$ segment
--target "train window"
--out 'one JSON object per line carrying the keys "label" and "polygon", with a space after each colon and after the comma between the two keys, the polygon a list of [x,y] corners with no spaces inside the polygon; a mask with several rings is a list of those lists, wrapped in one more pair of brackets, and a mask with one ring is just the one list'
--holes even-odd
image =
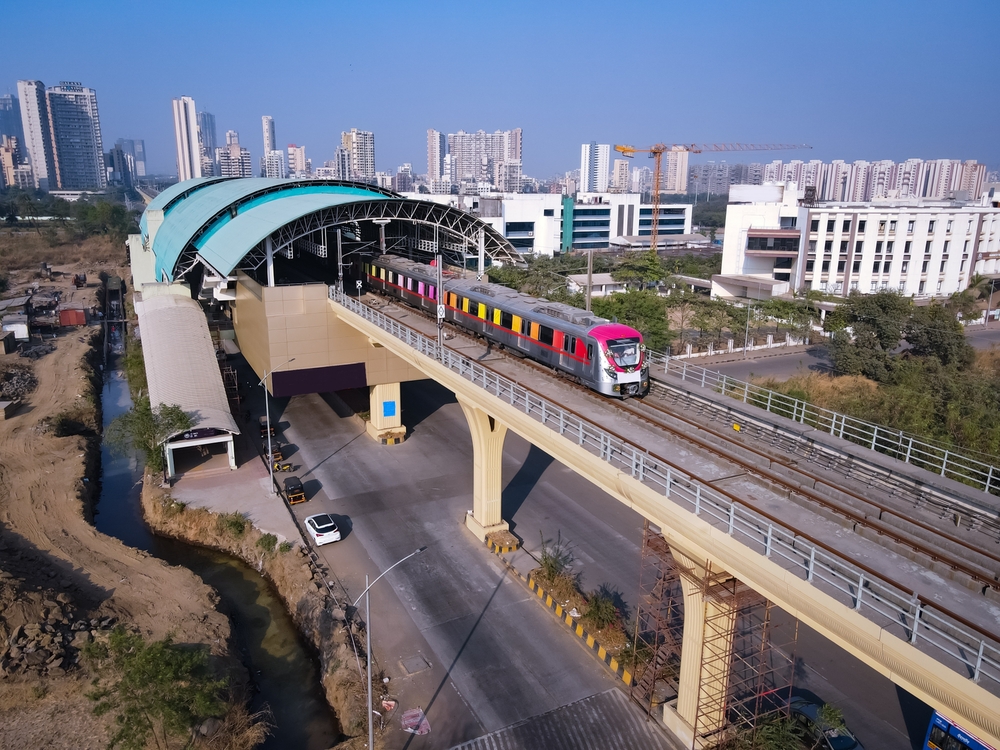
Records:
{"label": "train window", "polygon": [[587,357],[587,347],[585,343],[582,339],[576,339],[576,349],[575,353],[577,357],[584,359]]}
{"label": "train window", "polygon": [[436,291],[434,285],[427,285],[427,296],[431,299],[436,299]]}
{"label": "train window", "polygon": [[499,326],[501,323],[501,310],[494,308],[491,313],[491,319],[494,324]]}
{"label": "train window", "polygon": [[477,317],[481,319],[486,320],[487,316],[487,309],[486,305],[482,303],[478,303]]}
{"label": "train window", "polygon": [[523,322],[522,318],[516,315],[511,315],[511,330],[514,332],[519,334],[523,332],[522,330]]}
{"label": "train window", "polygon": [[569,336],[564,336],[563,343],[563,348],[566,352],[573,353],[576,347],[576,341],[575,337]]}
{"label": "train window", "polygon": [[468,298],[462,298],[462,310],[466,313],[468,313],[470,308],[469,309],[470,302]]}
{"label": "train window", "polygon": [[511,313],[504,311],[500,311],[500,316],[499,325],[507,329],[513,330],[514,326],[513,324],[514,318]]}
{"label": "train window", "polygon": [[562,349],[564,345],[564,334],[557,330],[554,331],[552,345],[557,349]]}
{"label": "train window", "polygon": [[534,322],[530,322],[530,336],[532,339],[539,340],[540,334],[540,325]]}
{"label": "train window", "polygon": [[390,284],[394,284],[396,280],[396,273],[390,270],[386,272],[385,280]]}
{"label": "train window", "polygon": [[592,361],[594,353],[593,344],[588,344],[587,347],[587,359]]}
{"label": "train window", "polygon": [[386,271],[384,268],[380,268],[382,269],[379,269],[380,273],[379,275],[380,279],[384,282],[386,279]]}
{"label": "train window", "polygon": [[553,329],[540,325],[538,339],[544,344],[551,346],[554,342],[554,333]]}
{"label": "train window", "polygon": [[419,296],[425,296],[426,290],[424,282],[418,282],[417,287],[417,292]]}
{"label": "train window", "polygon": [[458,304],[457,299],[457,295],[453,293],[446,293],[447,304],[453,308],[457,308]]}

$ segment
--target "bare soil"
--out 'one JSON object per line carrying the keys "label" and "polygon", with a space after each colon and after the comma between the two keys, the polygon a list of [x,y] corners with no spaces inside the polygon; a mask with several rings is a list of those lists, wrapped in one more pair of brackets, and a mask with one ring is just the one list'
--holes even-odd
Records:
{"label": "bare soil", "polygon": [[[85,365],[93,329],[72,329],[52,340],[57,350],[33,363],[38,385],[14,416],[0,423],[0,747],[103,748],[110,718],[96,719],[84,694],[89,679],[85,668],[78,663],[78,632],[99,633],[102,628],[118,622],[156,640],[173,632],[176,642],[206,644],[216,656],[226,656],[230,634],[229,621],[216,610],[217,594],[188,570],[172,567],[97,531],[87,520],[97,487],[98,435],[94,430],[59,438],[47,427],[60,412],[85,413],[91,426],[100,423],[91,370]],[[64,290],[64,297],[95,305],[98,272],[127,276],[124,269],[92,260],[57,267],[56,277],[38,283]],[[12,273],[11,295],[37,280],[33,272]],[[72,273],[86,271],[91,285],[81,290],[72,289]],[[0,237],[0,269],[12,258],[7,237]],[[28,660],[23,652],[44,650],[49,655]],[[26,638],[23,626],[38,626],[37,637]],[[0,354],[0,361],[18,357]],[[61,257],[52,250],[47,260]],[[73,630],[84,620],[85,628]]]}

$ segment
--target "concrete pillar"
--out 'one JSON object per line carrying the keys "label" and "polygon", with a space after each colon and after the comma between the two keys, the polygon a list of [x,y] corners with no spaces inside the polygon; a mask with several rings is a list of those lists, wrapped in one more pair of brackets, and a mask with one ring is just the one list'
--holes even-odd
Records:
{"label": "concrete pillar", "polygon": [[[706,585],[706,580],[720,580],[720,571],[706,571],[705,563],[699,563],[672,549],[673,556],[679,566],[684,603],[684,621],[678,697],[675,702],[664,705],[664,723],[687,747],[700,748],[702,744],[695,731],[703,738],[725,727],[725,704],[737,616],[737,607],[730,587]],[[706,628],[707,623],[711,623],[710,633]]]}
{"label": "concrete pillar", "polygon": [[370,386],[370,418],[366,426],[367,433],[383,444],[388,445],[400,443],[405,439],[406,430],[401,421],[400,394],[400,383],[393,383]]}
{"label": "concrete pillar", "polygon": [[489,533],[508,530],[510,526],[501,518],[502,474],[502,451],[507,427],[477,407],[467,403],[459,395],[458,400],[468,421],[473,444],[474,462],[473,513],[466,515],[466,524],[480,540],[484,540]]}
{"label": "concrete pillar", "polygon": [[171,479],[175,476],[175,466],[173,450],[168,445],[164,445],[164,451],[166,455],[166,459],[167,477]]}
{"label": "concrete pillar", "polygon": [[226,442],[229,461],[231,470],[236,470],[237,466],[235,452],[235,445],[234,440],[232,436],[230,436],[229,440]]}

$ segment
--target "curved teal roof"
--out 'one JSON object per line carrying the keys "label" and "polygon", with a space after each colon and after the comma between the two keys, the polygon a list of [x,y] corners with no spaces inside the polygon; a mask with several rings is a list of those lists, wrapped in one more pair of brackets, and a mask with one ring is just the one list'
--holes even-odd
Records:
{"label": "curved teal roof", "polygon": [[[157,194],[146,208],[146,210],[164,210],[176,201],[197,190],[209,184],[232,178],[218,177],[208,177],[204,178],[197,178],[174,184]],[[148,235],[146,219],[146,212],[145,210],[140,218],[140,230],[144,237]]]}
{"label": "curved teal roof", "polygon": [[160,208],[165,211],[164,220],[153,239],[156,277],[172,279],[176,263],[187,246],[193,243],[218,272],[229,274],[251,247],[259,242],[277,227],[316,210],[349,202],[383,200],[396,194],[368,186],[364,187],[318,181],[301,181],[259,178],[205,178],[179,183],[158,195],[148,208]]}

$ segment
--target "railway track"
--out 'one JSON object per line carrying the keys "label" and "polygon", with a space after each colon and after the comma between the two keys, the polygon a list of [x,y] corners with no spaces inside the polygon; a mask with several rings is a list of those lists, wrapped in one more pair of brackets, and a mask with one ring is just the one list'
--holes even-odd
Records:
{"label": "railway track", "polygon": [[[668,423],[666,419],[676,419],[698,432],[709,432],[721,439],[726,440],[725,433],[708,429],[702,424],[649,402],[631,400],[614,404],[635,418],[740,468],[740,472],[781,488],[850,522],[853,526],[866,528],[958,573],[979,585],[981,593],[991,589],[1000,591],[1000,577],[955,555],[905,536],[902,532],[877,519],[872,519],[841,504],[789,481],[787,477],[750,461],[737,458],[729,451]],[[655,452],[647,451],[650,457],[720,494],[732,502],[749,507],[765,519],[789,530],[822,550],[839,557],[844,553],[817,536],[795,526],[788,521],[719,485],[720,480],[705,477]],[[1000,639],[1000,633],[992,632],[918,593],[909,586],[853,558],[849,558],[858,569],[895,587],[994,642]],[[947,540],[1000,566],[1000,557],[921,522],[926,531]],[[390,307],[434,325],[435,321],[421,311],[388,300],[377,306],[385,313]],[[607,405],[609,400],[564,377],[559,377],[561,382],[598,404]],[[459,339],[466,345],[483,346],[481,339],[449,324],[450,340]],[[550,377],[555,374],[551,368],[528,359],[509,357],[513,361]],[[795,467],[785,468],[830,487],[835,487],[828,480]],[[602,430],[626,443],[635,444],[635,439],[603,426]],[[875,502],[837,486],[837,492],[851,494],[867,506],[878,507]],[[426,331],[395,318],[399,324],[425,336]],[[758,450],[755,455],[769,463],[775,462],[774,456]],[[565,410],[589,422],[593,418],[563,405]],[[727,442],[746,452],[748,447],[729,438]],[[479,365],[500,375],[505,375],[481,360]],[[543,394],[521,383],[521,387],[543,399]],[[896,509],[886,508],[885,512],[899,513]],[[448,347],[456,350],[456,345],[445,342]]]}

